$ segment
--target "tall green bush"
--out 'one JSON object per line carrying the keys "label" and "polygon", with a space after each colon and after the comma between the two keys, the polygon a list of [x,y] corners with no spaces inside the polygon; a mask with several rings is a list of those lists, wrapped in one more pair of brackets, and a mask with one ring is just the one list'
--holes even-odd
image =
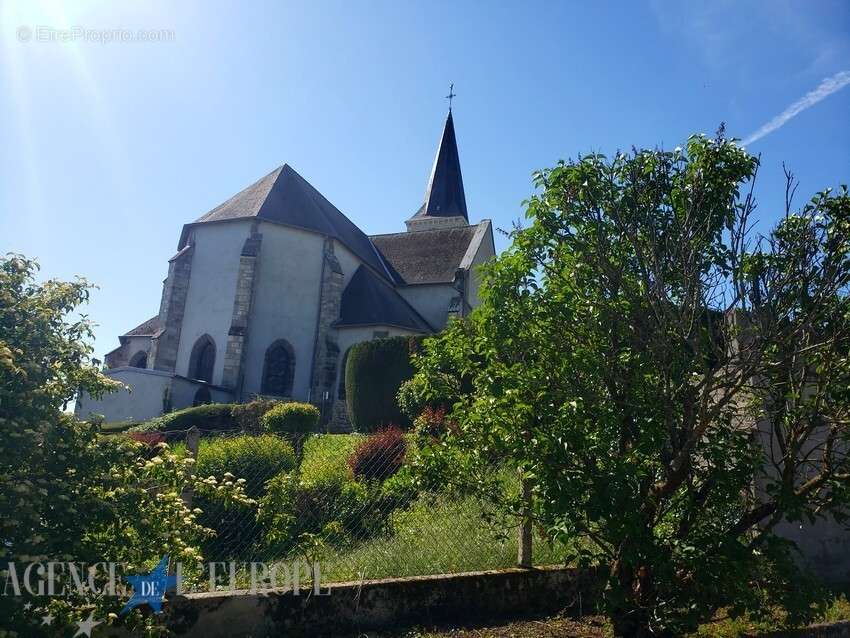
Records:
{"label": "tall green bush", "polygon": [[411,425],[411,419],[399,409],[397,395],[401,384],[413,377],[414,372],[411,362],[411,353],[418,349],[422,338],[402,336],[364,342],[354,345],[348,354],[345,374],[346,384],[346,399],[349,417],[356,430],[366,432],[374,431],[383,426],[396,425],[407,428]]}

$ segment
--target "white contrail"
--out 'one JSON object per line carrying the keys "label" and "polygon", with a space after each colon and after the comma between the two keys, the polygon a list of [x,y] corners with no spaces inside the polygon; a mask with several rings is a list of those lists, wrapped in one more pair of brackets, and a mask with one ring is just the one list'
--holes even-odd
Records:
{"label": "white contrail", "polygon": [[772,119],[742,141],[743,146],[750,144],[776,130],[801,112],[813,106],[850,83],[850,71],[845,70],[823,80],[819,86],[792,104],[780,114]]}

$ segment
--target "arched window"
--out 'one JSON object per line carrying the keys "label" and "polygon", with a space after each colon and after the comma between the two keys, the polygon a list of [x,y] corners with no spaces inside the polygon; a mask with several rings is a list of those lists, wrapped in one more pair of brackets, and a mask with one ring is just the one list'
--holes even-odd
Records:
{"label": "arched window", "polygon": [[346,368],[348,356],[351,348],[349,346],[342,358],[340,368],[338,390],[338,400],[346,400],[346,391],[345,387],[346,379]]}
{"label": "arched window", "polygon": [[216,352],[215,344],[209,335],[204,335],[196,341],[191,353],[189,365],[189,377],[195,379],[212,383]]}
{"label": "arched window", "polygon": [[130,367],[139,368],[147,368],[147,353],[143,351],[139,351],[130,359],[129,364]]}
{"label": "arched window", "polygon": [[291,396],[293,386],[295,361],[293,349],[286,340],[277,340],[266,350],[261,393],[278,396]]}
{"label": "arched window", "polygon": [[210,391],[207,387],[200,387],[197,391],[194,397],[193,404],[193,408],[200,405],[212,403],[212,399]]}

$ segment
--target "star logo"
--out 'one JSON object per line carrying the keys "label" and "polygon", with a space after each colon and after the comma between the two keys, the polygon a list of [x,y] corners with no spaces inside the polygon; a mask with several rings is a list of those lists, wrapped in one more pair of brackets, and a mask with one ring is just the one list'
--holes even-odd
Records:
{"label": "star logo", "polygon": [[91,611],[87,619],[83,621],[76,621],[78,628],[77,632],[74,635],[74,637],[82,635],[89,637],[91,637],[92,629],[103,622],[101,621],[95,621],[93,617],[94,613]]}
{"label": "star logo", "polygon": [[138,606],[146,604],[150,606],[155,613],[161,613],[161,608],[164,595],[168,589],[176,587],[177,576],[168,575],[169,558],[167,554],[154,569],[147,575],[128,576],[126,579],[133,589],[133,594],[119,614],[123,615]]}

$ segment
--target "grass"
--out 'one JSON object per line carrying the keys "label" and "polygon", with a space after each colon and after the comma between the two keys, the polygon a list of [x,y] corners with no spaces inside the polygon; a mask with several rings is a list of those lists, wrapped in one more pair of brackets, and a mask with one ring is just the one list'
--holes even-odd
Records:
{"label": "grass", "polygon": [[[765,633],[778,630],[784,628],[784,615],[777,610],[763,618],[756,619],[747,615],[737,618],[730,618],[722,609],[718,614],[714,622],[703,625],[693,636],[700,638],[733,638],[738,636]],[[850,605],[845,594],[840,592],[835,592],[823,610],[815,616],[812,624],[829,623],[850,619]]]}
{"label": "grass", "polygon": [[[474,497],[450,497],[443,495],[423,495],[409,509],[397,510],[391,515],[392,534],[379,537],[343,548],[327,550],[321,557],[322,580],[329,582],[476,571],[514,567],[517,559],[517,531],[485,520],[485,507]],[[562,563],[566,548],[539,543],[535,549],[535,562],[540,565]]]}
{"label": "grass", "polygon": [[[367,539],[350,541],[343,545],[324,544],[317,557],[321,565],[321,579],[326,582],[467,572],[512,567],[516,565],[518,548],[516,523],[501,521],[488,522],[487,511],[482,502],[471,496],[422,494],[409,505],[389,512],[389,533]],[[300,470],[302,480],[307,483],[326,484],[335,480],[351,481],[348,459],[364,435],[321,434],[310,437],[306,442]],[[550,545],[537,539],[534,547],[535,565],[562,564],[566,553],[565,546]],[[258,556],[257,560],[291,560],[297,556]],[[172,449],[179,454],[184,452],[183,444],[178,442]],[[200,456],[210,443],[202,439]],[[212,556],[216,560],[224,560],[222,556]]]}
{"label": "grass", "polygon": [[305,444],[302,462],[300,468],[302,479],[309,482],[319,482],[336,477],[344,480],[348,478],[349,468],[347,461],[357,445],[364,437],[358,434],[318,434],[309,437]]}

